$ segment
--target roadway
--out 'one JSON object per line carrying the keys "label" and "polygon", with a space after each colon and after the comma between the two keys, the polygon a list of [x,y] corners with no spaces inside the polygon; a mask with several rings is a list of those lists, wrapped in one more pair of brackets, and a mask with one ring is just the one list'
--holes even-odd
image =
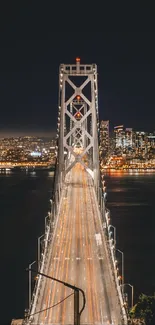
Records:
{"label": "roadway", "polygon": [[[67,175],[66,177],[63,196],[60,206],[60,212],[58,216],[54,237],[54,244],[51,248],[46,274],[59,279],[70,283],[81,288],[85,291],[86,299],[86,306],[81,316],[81,324],[112,324],[116,325],[121,324],[121,319],[120,308],[118,302],[118,298],[110,264],[106,245],[99,215],[99,211],[91,178],[81,165],[77,163]],[[74,300],[73,295],[59,304],[56,304],[74,291],[54,281],[44,278],[43,281],[43,289],[37,305],[36,312],[45,309],[50,308],[35,315],[32,323],[36,325],[55,324],[73,324],[74,310]],[[80,306],[82,306],[82,296],[80,296]]]}

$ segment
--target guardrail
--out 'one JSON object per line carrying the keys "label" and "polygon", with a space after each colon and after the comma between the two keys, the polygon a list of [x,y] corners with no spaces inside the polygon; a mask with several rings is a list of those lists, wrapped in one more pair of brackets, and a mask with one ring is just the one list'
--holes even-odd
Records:
{"label": "guardrail", "polygon": [[[47,263],[49,262],[50,254],[52,246],[52,243],[57,226],[58,218],[60,210],[61,201],[63,197],[62,193],[63,191],[63,184],[59,184],[59,189],[58,187],[59,193],[58,200],[55,202],[53,202],[50,216],[48,224],[45,230],[45,240],[44,238],[45,243],[41,257],[39,268],[39,272],[44,273],[45,273],[45,269],[47,266],[46,262]],[[38,301],[39,296],[42,288],[42,284],[43,276],[39,275],[34,288],[32,298],[31,304],[29,309],[29,313],[26,319],[24,320],[23,325],[29,325],[29,324],[33,325],[33,319],[34,319],[33,315],[35,312]],[[52,224],[52,220],[54,220],[53,222]]]}
{"label": "guardrail", "polygon": [[[33,316],[30,316],[32,314],[35,312],[36,307],[41,288],[42,276],[39,275],[33,292],[31,305],[30,308],[30,312],[28,317],[29,317],[28,321],[24,324],[31,324],[32,319],[33,321]],[[42,258],[40,262],[40,266],[39,270],[42,274],[43,273],[45,265],[47,255],[49,239],[50,235],[51,225],[47,226],[47,231],[45,233],[45,240],[44,253],[42,253]]]}
{"label": "guardrail", "polygon": [[[115,245],[114,248],[111,240],[110,240],[108,231],[108,227],[110,223],[110,210],[106,208],[105,209],[105,204],[104,199],[103,197],[103,202],[104,208],[101,215],[102,216],[103,226],[104,234],[106,231],[106,234],[105,234],[108,240],[105,242],[108,243],[108,251],[110,251],[109,257],[114,271],[114,276],[116,287],[118,294],[119,299],[122,312],[122,316],[124,324],[126,325],[128,324],[128,320],[126,310],[124,306],[124,303],[122,294],[118,278],[117,273],[115,259],[114,253]],[[115,244],[116,246],[116,243]]]}

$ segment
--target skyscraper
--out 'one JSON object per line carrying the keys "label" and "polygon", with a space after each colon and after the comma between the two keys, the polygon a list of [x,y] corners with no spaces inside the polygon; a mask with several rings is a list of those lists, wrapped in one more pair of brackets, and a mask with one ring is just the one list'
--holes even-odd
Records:
{"label": "skyscraper", "polygon": [[132,137],[132,128],[126,128],[125,130],[123,125],[119,125],[119,126],[114,127],[115,138],[116,148],[125,149],[133,148],[132,147],[133,140]]}
{"label": "skyscraper", "polygon": [[115,138],[116,144],[116,148],[122,148],[123,146],[125,134],[124,133],[124,126],[122,125],[118,125],[120,126],[115,126],[114,128]]}
{"label": "skyscraper", "polygon": [[133,140],[133,133],[132,128],[126,128],[125,131],[125,138],[124,147],[127,148],[132,148]]}
{"label": "skyscraper", "polygon": [[109,120],[105,121],[102,120],[100,124],[100,150],[102,158],[106,158],[108,156],[109,148]]}

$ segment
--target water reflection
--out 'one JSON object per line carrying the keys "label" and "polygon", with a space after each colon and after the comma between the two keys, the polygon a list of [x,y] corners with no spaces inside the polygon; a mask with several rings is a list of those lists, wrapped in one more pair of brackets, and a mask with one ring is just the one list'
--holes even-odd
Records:
{"label": "water reflection", "polygon": [[131,169],[131,170],[129,169],[128,171],[124,170],[116,170],[110,169],[112,170],[105,170],[104,174],[107,175],[112,175],[117,177],[121,177],[133,175],[137,176],[137,175],[141,176],[142,175],[155,175],[155,170],[138,170],[134,169],[136,170]]}
{"label": "water reflection", "polygon": [[49,171],[48,174],[48,176],[53,178],[54,176],[54,171]]}

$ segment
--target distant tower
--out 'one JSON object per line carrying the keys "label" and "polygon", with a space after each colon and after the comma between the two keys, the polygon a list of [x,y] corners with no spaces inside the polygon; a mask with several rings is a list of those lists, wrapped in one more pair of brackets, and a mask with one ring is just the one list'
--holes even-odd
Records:
{"label": "distant tower", "polygon": [[121,148],[123,147],[124,133],[124,126],[122,125],[118,125],[120,126],[115,126],[114,128],[115,138],[116,148]]}
{"label": "distant tower", "polygon": [[137,155],[142,155],[142,156],[146,154],[147,150],[147,148],[146,144],[148,139],[147,137],[147,133],[142,131],[135,131],[134,134],[134,138],[133,145],[135,149]]}
{"label": "distant tower", "polygon": [[125,140],[124,147],[127,148],[132,148],[133,144],[133,133],[132,128],[126,128],[125,131]]}
{"label": "distant tower", "polygon": [[100,124],[100,150],[102,158],[106,158],[109,152],[109,120],[105,121],[102,120]]}
{"label": "distant tower", "polygon": [[154,149],[155,147],[155,132],[151,133],[150,132],[147,136],[147,146],[149,150],[152,149]]}

